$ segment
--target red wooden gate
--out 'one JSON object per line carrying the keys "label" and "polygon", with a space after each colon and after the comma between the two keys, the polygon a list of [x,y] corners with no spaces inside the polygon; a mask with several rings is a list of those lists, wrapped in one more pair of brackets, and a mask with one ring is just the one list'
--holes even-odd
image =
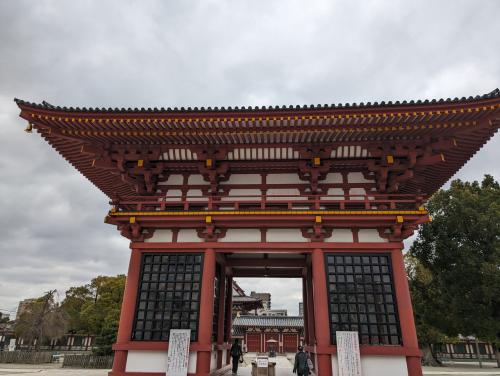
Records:
{"label": "red wooden gate", "polygon": [[247,351],[250,352],[261,352],[261,334],[259,333],[247,333]]}
{"label": "red wooden gate", "polygon": [[283,352],[293,352],[293,353],[297,351],[298,343],[298,335],[296,334],[283,334]]}

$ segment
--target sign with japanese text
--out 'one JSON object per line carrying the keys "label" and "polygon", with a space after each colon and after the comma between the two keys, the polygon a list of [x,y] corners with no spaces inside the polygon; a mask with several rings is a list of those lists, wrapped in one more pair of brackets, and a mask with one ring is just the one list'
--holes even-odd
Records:
{"label": "sign with japanese text", "polygon": [[339,376],[361,376],[361,365],[358,332],[354,331],[336,331],[337,347],[337,351],[339,371]]}
{"label": "sign with japanese text", "polygon": [[170,332],[168,352],[167,369],[166,374],[169,376],[186,376],[187,374],[189,358],[189,351],[191,331],[190,329],[171,329]]}

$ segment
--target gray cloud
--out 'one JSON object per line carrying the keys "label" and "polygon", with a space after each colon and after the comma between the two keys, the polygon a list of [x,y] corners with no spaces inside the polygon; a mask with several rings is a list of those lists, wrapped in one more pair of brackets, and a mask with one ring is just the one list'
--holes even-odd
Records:
{"label": "gray cloud", "polygon": [[[21,132],[25,125],[18,117],[12,97],[70,106],[210,106],[352,102],[475,95],[488,92],[500,85],[500,26],[498,19],[500,3],[494,0],[480,2],[462,1],[366,1],[362,3],[338,1],[198,1],[143,2],[121,1],[40,1],[0,1],[0,214],[0,309],[15,307],[18,300],[37,295],[50,288],[63,289],[86,281],[98,274],[125,273],[129,254],[127,241],[120,238],[115,229],[102,223],[107,208],[107,199],[37,136]],[[479,179],[487,171],[500,178],[497,166],[500,144],[498,135],[456,175],[465,179]],[[280,291],[288,293],[287,284]]]}

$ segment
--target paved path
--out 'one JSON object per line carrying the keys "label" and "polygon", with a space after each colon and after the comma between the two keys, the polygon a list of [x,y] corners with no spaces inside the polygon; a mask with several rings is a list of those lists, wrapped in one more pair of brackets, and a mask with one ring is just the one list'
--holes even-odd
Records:
{"label": "paved path", "polygon": [[[60,364],[44,365],[45,366],[35,365],[6,364],[0,364],[0,376],[94,376],[107,376],[108,370],[61,369]],[[424,367],[424,376],[431,376],[500,376],[500,368],[494,368],[494,363],[488,363],[484,369],[477,368],[472,365],[467,365],[439,367]],[[285,357],[276,357],[277,365],[277,376],[292,376],[292,363]],[[238,376],[251,376],[250,358],[245,361],[249,364],[239,369]],[[228,375],[232,375],[229,371]]]}

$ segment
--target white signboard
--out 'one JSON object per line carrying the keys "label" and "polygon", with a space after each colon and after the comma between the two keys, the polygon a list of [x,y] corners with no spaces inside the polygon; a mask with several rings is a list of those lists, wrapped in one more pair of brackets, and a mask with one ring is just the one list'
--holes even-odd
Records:
{"label": "white signboard", "polygon": [[8,347],[8,351],[15,351],[16,345],[16,339],[10,339],[9,345]]}
{"label": "white signboard", "polygon": [[257,360],[257,368],[266,368],[267,370],[269,363],[269,359],[265,357],[258,357]]}
{"label": "white signboard", "polygon": [[339,371],[339,376],[361,376],[361,365],[358,332],[354,331],[336,331],[337,347],[337,351]]}
{"label": "white signboard", "polygon": [[187,375],[189,355],[190,337],[191,329],[171,329],[170,332],[168,352],[167,369],[166,374],[169,376],[185,376]]}

